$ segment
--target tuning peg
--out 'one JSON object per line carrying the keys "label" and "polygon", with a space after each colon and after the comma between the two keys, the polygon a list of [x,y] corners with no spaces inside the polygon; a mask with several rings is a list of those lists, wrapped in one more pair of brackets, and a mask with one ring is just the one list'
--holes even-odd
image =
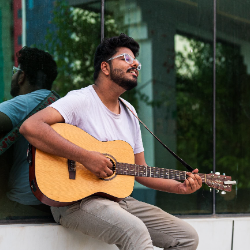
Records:
{"label": "tuning peg", "polygon": [[210,172],[213,173],[213,171]]}
{"label": "tuning peg", "polygon": [[216,193],[219,193],[221,191],[217,190],[216,189]]}
{"label": "tuning peg", "polygon": [[215,172],[215,175],[220,175],[220,172]]}
{"label": "tuning peg", "polygon": [[221,191],[221,194],[224,195],[227,193],[225,191]]}
{"label": "tuning peg", "polygon": [[212,192],[212,188],[210,188],[210,192]]}
{"label": "tuning peg", "polygon": [[224,172],[223,175],[226,175]]}

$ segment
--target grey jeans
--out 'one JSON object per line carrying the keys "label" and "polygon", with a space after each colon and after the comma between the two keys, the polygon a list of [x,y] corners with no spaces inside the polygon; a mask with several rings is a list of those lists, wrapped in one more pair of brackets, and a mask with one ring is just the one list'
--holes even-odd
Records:
{"label": "grey jeans", "polygon": [[153,249],[153,245],[165,249],[180,250],[196,250],[198,243],[198,236],[195,230],[187,223],[165,212],[159,208],[143,202],[138,201],[131,197],[127,197],[118,203],[109,200],[98,196],[92,196],[67,207],[51,207],[52,213],[56,222],[60,223],[64,227],[80,231],[85,234],[99,239],[109,244],[115,244],[120,250],[146,250]]}

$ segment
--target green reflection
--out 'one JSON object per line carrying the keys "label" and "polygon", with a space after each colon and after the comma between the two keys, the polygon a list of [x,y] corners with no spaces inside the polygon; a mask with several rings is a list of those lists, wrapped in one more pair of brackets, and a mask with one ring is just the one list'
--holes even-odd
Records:
{"label": "green reflection", "polygon": [[244,63],[244,58],[241,54],[240,50],[240,46],[237,46],[224,43],[218,43],[217,48],[218,51],[217,56],[217,127],[217,169],[229,175],[232,175],[237,181],[237,185],[231,194],[226,196],[217,196],[217,207],[216,211],[219,213],[237,213],[250,212],[250,202],[248,198],[249,196],[250,186],[249,179],[250,175],[248,170],[250,161],[249,153],[250,147],[250,136],[248,132],[250,124],[250,107],[249,100],[250,90],[249,88],[250,76]]}
{"label": "green reflection", "polygon": [[191,38],[181,36],[177,36],[176,42],[181,41],[183,42],[183,48],[176,52],[176,72],[177,124],[177,152],[194,168],[199,168],[202,173],[210,173],[213,163],[212,156],[213,158],[212,144],[213,140],[212,135],[212,119],[213,87],[212,83],[213,71],[213,51],[212,44],[201,41]]}
{"label": "green reflection", "polygon": [[[69,6],[66,2],[57,1],[54,11],[54,17],[51,23],[56,26],[56,32],[48,30],[45,47],[48,51],[52,51],[53,54],[58,66],[58,70],[59,74],[54,84],[54,88],[62,97],[71,90],[81,88],[93,84],[93,71],[94,73],[93,61],[95,50],[101,39],[100,34],[101,28],[100,13],[92,11],[89,5],[85,6],[80,6],[83,8],[73,7]],[[107,16],[105,22],[105,31],[107,36],[113,36],[118,34],[115,22],[110,16]]]}
{"label": "green reflection", "polygon": [[[198,167],[202,173],[210,173],[212,166],[212,79],[213,73],[211,60],[213,53],[211,44],[187,38],[193,47],[196,46],[196,52],[181,56],[175,49],[177,45],[175,38],[179,26],[185,22],[185,26],[196,24],[198,30],[207,27],[208,19],[204,19],[197,25],[198,18],[204,11],[209,16],[212,12],[211,5],[204,4],[199,12],[196,1],[115,1],[117,9],[113,7],[113,2],[106,1],[106,8],[115,20],[123,21],[123,25],[119,26],[119,31],[127,30],[128,34],[138,41],[141,47],[139,59],[142,64],[137,90],[139,106],[139,116],[158,137],[170,148],[193,167]],[[207,214],[212,213],[212,196],[208,188],[204,188],[194,194],[183,196],[150,190],[136,184],[133,195],[137,199],[156,205],[173,214]],[[144,143],[146,162],[152,166],[183,170],[185,169],[146,131],[142,127],[142,134]],[[190,70],[189,74],[184,74],[182,69],[188,67],[184,71]],[[196,70],[194,73],[192,64],[195,65]],[[181,27],[187,32],[192,30]],[[177,63],[180,69],[176,70]],[[200,74],[204,74],[203,79]]]}
{"label": "green reflection", "polygon": [[216,200],[216,213],[250,213],[250,203],[249,196],[250,186],[249,179],[250,175],[248,170],[250,161],[249,153],[250,141],[249,131],[250,121],[250,107],[249,98],[250,92],[249,88],[250,78],[250,38],[249,34],[250,22],[249,14],[250,8],[250,3],[246,0],[239,0],[235,5],[232,0],[227,1],[223,0],[217,0],[217,40],[219,41],[217,44],[217,101],[216,105],[217,119],[217,167],[220,171],[232,176],[237,181],[237,185],[230,194],[223,196],[217,193]]}

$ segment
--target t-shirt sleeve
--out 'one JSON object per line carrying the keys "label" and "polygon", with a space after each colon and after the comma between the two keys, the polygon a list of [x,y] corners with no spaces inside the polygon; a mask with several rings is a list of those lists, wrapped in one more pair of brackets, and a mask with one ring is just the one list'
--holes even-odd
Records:
{"label": "t-shirt sleeve", "polygon": [[27,102],[25,98],[22,97],[24,96],[19,96],[17,97],[12,99],[4,102],[0,104],[0,111],[9,117],[12,123],[13,127],[14,127],[22,120],[26,117],[28,113],[27,106]]}
{"label": "t-shirt sleeve", "polygon": [[[78,113],[79,109],[84,108],[82,107],[87,108],[86,105],[86,99],[84,95],[80,95],[76,92],[78,91],[70,91],[65,97],[61,98],[49,106],[55,109],[61,114],[65,121],[65,123],[71,124],[77,126],[77,123],[79,118]],[[82,116],[81,119],[84,119]]]}

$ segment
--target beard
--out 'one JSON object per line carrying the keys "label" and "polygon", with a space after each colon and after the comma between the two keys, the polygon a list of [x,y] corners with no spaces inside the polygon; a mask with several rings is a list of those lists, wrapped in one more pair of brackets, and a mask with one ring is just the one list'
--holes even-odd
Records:
{"label": "beard", "polygon": [[[137,86],[137,77],[134,76],[134,79],[126,79],[124,75],[125,75],[121,69],[112,69],[111,67],[110,78],[110,79],[118,85],[123,88],[127,91],[132,89]],[[135,68],[129,68],[126,73],[127,73]]]}

